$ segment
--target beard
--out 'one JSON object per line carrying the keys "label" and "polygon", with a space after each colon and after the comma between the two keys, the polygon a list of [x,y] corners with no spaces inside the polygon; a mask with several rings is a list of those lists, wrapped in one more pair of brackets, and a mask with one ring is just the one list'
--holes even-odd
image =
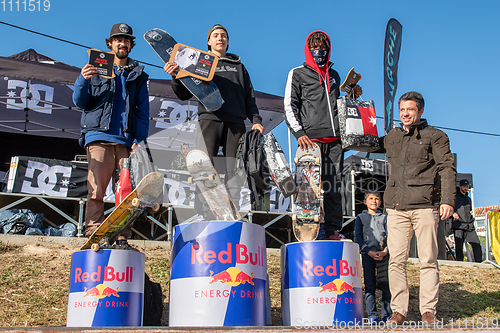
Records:
{"label": "beard", "polygon": [[123,51],[121,50],[117,50],[115,53],[116,57],[120,59],[125,59],[127,58],[129,54],[129,50],[125,50]]}

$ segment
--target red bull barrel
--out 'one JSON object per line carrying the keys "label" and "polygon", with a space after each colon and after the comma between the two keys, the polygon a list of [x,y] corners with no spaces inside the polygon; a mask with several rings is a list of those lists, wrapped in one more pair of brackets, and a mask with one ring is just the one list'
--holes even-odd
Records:
{"label": "red bull barrel", "polygon": [[362,325],[364,313],[361,273],[361,264],[358,244],[345,241],[312,241],[288,244],[281,246],[281,293],[282,321],[284,326],[304,327],[319,326],[327,327],[336,326],[344,327],[357,325]]}
{"label": "red bull barrel", "polygon": [[145,254],[136,251],[107,249],[102,249],[96,252],[92,250],[76,251],[72,256],[67,318],[67,327],[99,327],[122,326],[142,326],[143,308]]}
{"label": "red bull barrel", "polygon": [[241,222],[219,221],[210,221],[181,224],[175,227],[171,255],[171,272],[169,300],[169,326],[266,326],[266,288],[267,266],[264,228],[259,225]]}

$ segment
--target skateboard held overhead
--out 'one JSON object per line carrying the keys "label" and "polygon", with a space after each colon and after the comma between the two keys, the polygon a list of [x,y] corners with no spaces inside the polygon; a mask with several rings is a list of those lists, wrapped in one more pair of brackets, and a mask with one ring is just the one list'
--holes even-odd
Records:
{"label": "skateboard held overhead", "polygon": [[241,217],[224,184],[218,175],[210,159],[206,153],[200,150],[191,150],[186,157],[186,162],[188,170],[191,176],[188,180],[189,183],[196,183],[217,220],[234,221],[241,220]]}
{"label": "skateboard held overhead", "polygon": [[297,150],[295,160],[295,177],[296,191],[292,205],[292,223],[294,234],[298,241],[311,241],[316,239],[318,235],[320,226],[320,216],[322,212],[321,172],[321,154],[318,146],[314,150],[304,151],[299,147]]}
{"label": "skateboard held overhead", "polygon": [[[187,76],[179,79],[184,86],[203,104],[208,111],[215,111],[219,109],[224,102],[216,84],[211,81],[203,81],[197,78],[191,76]],[[169,62],[170,57],[173,52],[174,48],[177,43],[173,37],[165,31],[157,28],[145,32],[144,38],[158,55],[165,63]]]}
{"label": "skateboard held overhead", "polygon": [[92,234],[87,241],[81,248],[81,250],[90,249],[96,251],[100,248],[111,248],[116,239],[147,207],[154,211],[158,211],[163,200],[163,193],[164,179],[163,175],[157,172],[152,172],[145,176],[137,186],[113,211]]}
{"label": "skateboard held overhead", "polygon": [[355,72],[353,66],[349,72],[345,80],[340,87],[341,91],[346,92],[348,97],[353,98],[354,96],[354,92],[353,88],[361,79],[362,78],[360,74]]}

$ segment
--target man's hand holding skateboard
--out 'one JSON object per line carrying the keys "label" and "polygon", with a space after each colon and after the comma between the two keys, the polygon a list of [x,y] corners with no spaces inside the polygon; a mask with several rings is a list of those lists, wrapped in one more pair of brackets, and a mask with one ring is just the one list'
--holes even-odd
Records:
{"label": "man's hand holding skateboard", "polygon": [[179,71],[178,65],[173,62],[167,62],[163,68],[165,72],[171,75],[174,79],[176,75],[175,73]]}
{"label": "man's hand holding skateboard", "polygon": [[310,150],[314,150],[315,146],[316,147],[318,146],[306,135],[302,135],[304,136],[299,137],[297,141],[298,141],[299,147],[300,147],[302,151],[304,151],[308,152],[310,148]]}

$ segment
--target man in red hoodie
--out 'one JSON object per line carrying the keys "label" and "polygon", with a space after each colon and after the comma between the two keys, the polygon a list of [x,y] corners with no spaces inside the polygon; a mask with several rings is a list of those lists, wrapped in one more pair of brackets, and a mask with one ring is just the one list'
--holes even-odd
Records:
{"label": "man in red hoodie", "polygon": [[[344,237],[339,233],[342,228],[343,219],[342,200],[340,191],[342,180],[343,156],[338,119],[337,100],[340,95],[340,89],[341,80],[339,74],[332,67],[333,63],[329,62],[330,56],[330,39],[327,34],[321,31],[314,31],[307,37],[305,45],[305,54],[306,62],[302,65],[291,70],[288,75],[284,99],[286,122],[302,150],[307,150],[319,146],[322,158],[322,187],[324,191],[324,221],[325,239],[339,240]],[[357,98],[363,93],[361,87],[355,86],[354,90]]]}

